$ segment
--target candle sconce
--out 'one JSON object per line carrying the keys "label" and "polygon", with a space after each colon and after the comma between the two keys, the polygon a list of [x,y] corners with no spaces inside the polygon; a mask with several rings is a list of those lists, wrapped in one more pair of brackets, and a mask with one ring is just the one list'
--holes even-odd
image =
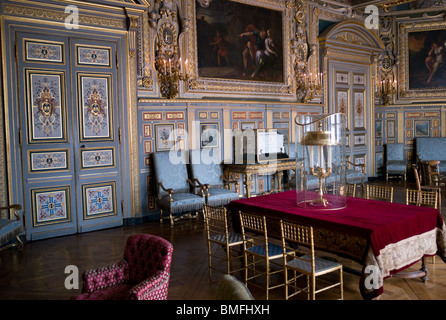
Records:
{"label": "candle sconce", "polygon": [[308,60],[315,53],[314,45],[310,46],[311,48],[308,53],[308,45],[301,40],[298,40],[296,45],[293,41],[293,48],[296,57],[293,69],[292,90],[296,93],[296,97],[298,101],[305,103],[312,100],[314,97],[322,94],[323,82],[323,77],[322,73],[308,73]]}
{"label": "candle sconce", "polygon": [[161,57],[163,58],[157,58],[155,63],[155,67],[158,73],[158,78],[160,82],[160,89],[161,95],[169,99],[175,98],[178,94],[178,90],[180,81],[188,81],[190,78],[188,66],[188,60],[185,60],[183,64],[181,57],[179,60],[176,56],[169,58]]}
{"label": "candle sconce", "polygon": [[340,113],[325,115],[304,115],[296,117],[295,121],[297,125],[296,136],[296,183],[297,203],[298,207],[318,209],[338,209],[346,206],[346,177],[345,114]]}
{"label": "candle sconce", "polygon": [[322,94],[322,73],[319,73],[313,76],[311,72],[308,76],[307,73],[301,73],[296,74],[295,79],[295,87],[294,89],[297,95],[297,99],[301,102],[306,103],[314,98],[314,97]]}
{"label": "candle sconce", "polygon": [[378,93],[381,97],[382,101],[384,105],[388,105],[392,102],[393,98],[393,95],[397,93],[397,80],[393,80],[393,81],[389,78],[385,78],[385,79],[378,82],[377,85],[377,89]]}

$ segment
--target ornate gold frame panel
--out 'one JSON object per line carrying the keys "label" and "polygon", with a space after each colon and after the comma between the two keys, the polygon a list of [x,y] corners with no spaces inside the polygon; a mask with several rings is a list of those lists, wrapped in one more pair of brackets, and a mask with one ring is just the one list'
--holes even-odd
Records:
{"label": "ornate gold frame panel", "polygon": [[[410,33],[419,33],[420,37],[435,36],[435,33],[446,33],[446,21],[440,21],[399,23],[399,54],[401,58],[399,69],[399,76],[398,76],[400,83],[399,87],[400,91],[397,99],[402,102],[423,101],[431,101],[446,98],[446,82],[444,86],[434,86],[434,82],[430,86],[426,81],[424,86],[418,86],[416,89],[410,82],[410,48]],[[425,66],[425,60],[423,59],[429,56],[425,56],[422,60],[418,61],[420,65]],[[430,51],[427,48],[422,48],[426,51]]]}
{"label": "ornate gold frame panel", "polygon": [[[292,89],[292,64],[293,60],[292,55],[291,48],[293,16],[293,6],[288,4],[288,1],[282,0],[225,0],[243,5],[252,6],[258,9],[265,9],[275,13],[279,12],[281,16],[282,30],[282,43],[283,71],[281,81],[263,81],[256,77],[212,77],[212,75],[205,77],[199,75],[198,39],[197,14],[197,7],[202,6],[203,1],[194,0],[187,2],[186,13],[186,18],[191,22],[191,26],[186,35],[184,42],[180,43],[182,53],[187,51],[187,58],[189,62],[190,78],[183,83],[183,97],[227,96],[225,97],[233,96],[247,98],[257,98],[262,97],[283,100],[295,100],[295,93]],[[234,34],[243,34],[246,30],[233,30]],[[212,0],[212,2],[223,1],[221,0]],[[230,28],[234,28],[231,23]],[[231,49],[229,45],[227,49]]]}

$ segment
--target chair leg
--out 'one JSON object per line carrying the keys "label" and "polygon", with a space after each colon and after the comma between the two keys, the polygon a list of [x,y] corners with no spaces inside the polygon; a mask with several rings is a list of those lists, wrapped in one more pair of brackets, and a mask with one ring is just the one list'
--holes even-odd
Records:
{"label": "chair leg", "polygon": [[343,291],[343,270],[341,267],[340,272],[340,299],[343,300],[344,300]]}
{"label": "chair leg", "polygon": [[24,245],[22,241],[21,240],[19,235],[16,235],[16,238],[18,242],[17,246],[18,250],[22,251],[20,250],[22,250]]}
{"label": "chair leg", "polygon": [[208,258],[209,274],[209,279],[211,283],[212,281],[212,264],[211,266],[212,261],[211,244],[208,240]]}
{"label": "chair leg", "polygon": [[316,278],[315,276],[311,276],[311,298],[312,300],[316,300],[316,292],[315,294],[316,288]]}
{"label": "chair leg", "polygon": [[269,300],[269,295],[270,277],[270,267],[269,260],[267,259],[265,259],[266,265],[266,300]]}

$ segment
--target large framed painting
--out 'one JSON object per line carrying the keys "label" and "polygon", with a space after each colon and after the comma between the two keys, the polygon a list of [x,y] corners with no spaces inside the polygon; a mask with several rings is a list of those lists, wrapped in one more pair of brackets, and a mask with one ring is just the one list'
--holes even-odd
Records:
{"label": "large framed painting", "polygon": [[399,78],[401,79],[400,88],[400,99],[427,101],[425,100],[436,100],[446,97],[446,63],[444,63],[446,52],[446,21],[401,24],[400,48],[402,58]]}
{"label": "large framed painting", "polygon": [[187,46],[188,52],[187,57],[190,62],[191,73],[192,79],[185,90],[185,94],[203,95],[228,95],[257,97],[261,96],[279,98],[283,100],[293,99],[294,93],[290,90],[292,86],[290,41],[291,41],[292,10],[288,9],[284,0],[265,0],[261,1],[247,0],[195,0],[193,6],[188,6],[187,13],[193,23],[192,33]]}

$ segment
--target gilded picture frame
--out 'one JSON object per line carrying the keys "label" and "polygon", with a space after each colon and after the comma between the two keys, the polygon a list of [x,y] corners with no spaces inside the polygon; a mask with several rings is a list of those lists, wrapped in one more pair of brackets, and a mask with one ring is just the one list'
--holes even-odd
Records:
{"label": "gilded picture frame", "polygon": [[[435,53],[430,50],[434,47],[433,43],[436,43],[437,48],[442,45],[443,55],[446,51],[446,20],[437,21],[402,23],[399,26],[400,31],[399,42],[399,47],[401,59],[399,71],[399,94],[398,99],[402,101],[431,101],[446,98],[446,82],[445,78],[446,72],[446,64],[444,63],[440,66],[434,67],[435,63]],[[436,69],[434,73],[431,70]]]}
{"label": "gilded picture frame", "polygon": [[160,124],[155,124],[155,130],[154,128],[156,140],[155,141],[156,152],[165,151],[169,151],[175,145],[175,141],[174,124],[167,124],[164,123]]}
{"label": "gilded picture frame", "polygon": [[[187,52],[187,58],[189,62],[189,72],[191,77],[183,88],[183,96],[229,96],[257,98],[261,97],[285,100],[295,100],[295,93],[292,89],[292,74],[291,33],[293,17],[293,7],[287,6],[285,0],[214,0],[210,1],[195,1],[187,7],[186,17],[191,20],[191,31],[180,46],[183,52]],[[245,65],[244,56],[248,57],[248,63],[254,63],[252,52],[248,50],[249,54],[243,55],[249,46],[244,33],[254,31],[259,31],[258,38],[263,27],[268,38],[272,36],[276,51],[274,56],[276,65],[266,72],[254,74],[256,69],[244,70]],[[209,60],[203,58],[213,54],[215,66],[211,66]]]}

